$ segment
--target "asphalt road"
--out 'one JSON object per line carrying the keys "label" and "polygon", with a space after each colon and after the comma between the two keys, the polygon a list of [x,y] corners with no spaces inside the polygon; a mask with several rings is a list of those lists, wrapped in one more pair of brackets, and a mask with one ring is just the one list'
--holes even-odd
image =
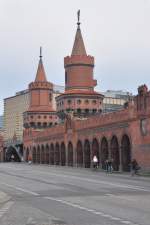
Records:
{"label": "asphalt road", "polygon": [[131,177],[128,173],[127,175],[113,174],[107,174],[100,172],[83,169],[40,165],[32,165],[12,163],[0,163],[0,191],[4,192],[11,197],[9,201],[2,205],[0,205],[0,225],[57,225],[126,225],[150,225],[150,178],[136,177]]}

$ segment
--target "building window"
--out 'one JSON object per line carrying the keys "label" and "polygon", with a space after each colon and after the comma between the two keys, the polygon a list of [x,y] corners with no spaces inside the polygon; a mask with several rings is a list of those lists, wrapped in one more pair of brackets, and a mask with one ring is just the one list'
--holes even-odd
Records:
{"label": "building window", "polygon": [[41,117],[39,114],[38,118],[40,119]]}
{"label": "building window", "polygon": [[99,109],[99,113],[102,113],[102,109]]}
{"label": "building window", "polygon": [[81,114],[81,109],[79,107],[77,110],[78,115],[79,114]]}
{"label": "building window", "polygon": [[35,127],[35,123],[33,122],[31,122],[30,125],[33,129]]}
{"label": "building window", "polygon": [[47,127],[47,123],[45,121],[43,124],[43,127]]}
{"label": "building window", "polygon": [[45,115],[44,118],[45,119],[48,117]]}
{"label": "building window", "polygon": [[85,113],[88,114],[89,113],[89,109],[85,109]]}
{"label": "building window", "polygon": [[81,100],[79,98],[77,101],[77,104],[81,104]]}
{"label": "building window", "polygon": [[69,105],[71,104],[71,100],[70,99],[67,101]]}
{"label": "building window", "polygon": [[31,119],[33,119],[33,116],[30,116]]}
{"label": "building window", "polygon": [[38,128],[41,128],[41,122],[38,122],[37,126],[38,124]]}
{"label": "building window", "polygon": [[89,99],[85,100],[85,104],[89,104],[89,100],[87,100]]}
{"label": "building window", "polygon": [[93,100],[92,103],[95,104],[96,104],[96,100]]}
{"label": "building window", "polygon": [[49,96],[49,100],[51,103],[52,99],[52,96],[50,92]]}
{"label": "building window", "polygon": [[73,110],[71,108],[67,108],[66,110],[67,112],[71,112]]}
{"label": "building window", "polygon": [[65,72],[65,84],[67,84],[67,72]]}
{"label": "building window", "polygon": [[95,113],[97,112],[97,109],[94,109],[92,110],[94,114]]}

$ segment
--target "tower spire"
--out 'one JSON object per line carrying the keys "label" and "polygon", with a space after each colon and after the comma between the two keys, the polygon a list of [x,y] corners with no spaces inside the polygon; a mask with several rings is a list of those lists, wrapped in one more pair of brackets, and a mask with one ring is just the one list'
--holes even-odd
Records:
{"label": "tower spire", "polygon": [[81,55],[79,56],[84,55],[88,55],[86,54],[86,50],[84,44],[84,43],[81,32],[80,25],[81,24],[80,19],[80,10],[78,10],[77,13],[77,29],[75,37],[74,46],[73,44],[72,55],[71,53],[72,57],[74,55]]}
{"label": "tower spire", "polygon": [[39,55],[40,58],[38,67],[36,76],[35,81],[38,82],[46,82],[47,81],[45,72],[42,60],[42,47],[40,47],[40,57]]}

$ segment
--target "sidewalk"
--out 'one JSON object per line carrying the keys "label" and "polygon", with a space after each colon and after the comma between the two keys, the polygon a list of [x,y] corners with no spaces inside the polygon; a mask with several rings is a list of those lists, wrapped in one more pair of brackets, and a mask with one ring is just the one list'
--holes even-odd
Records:
{"label": "sidewalk", "polygon": [[124,172],[114,171],[111,173],[107,173],[106,171],[99,169],[98,171],[104,174],[105,173],[106,175],[110,175],[116,177],[124,178],[129,179],[136,179],[150,182],[150,175],[148,174],[143,173],[145,172],[141,172],[140,175],[137,175],[131,176],[131,172]]}

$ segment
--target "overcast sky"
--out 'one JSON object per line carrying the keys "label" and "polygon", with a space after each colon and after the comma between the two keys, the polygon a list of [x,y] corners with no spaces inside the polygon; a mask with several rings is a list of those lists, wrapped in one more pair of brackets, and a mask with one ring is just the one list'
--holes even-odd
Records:
{"label": "overcast sky", "polygon": [[98,82],[98,90],[103,91],[108,89],[117,90],[123,89],[135,93],[138,86],[145,83],[150,87],[150,0],[57,0],[0,0],[0,115],[3,111],[3,98],[11,96],[16,92],[27,88],[29,82],[34,80],[37,68],[39,52],[39,47],[43,45],[43,60],[48,80],[60,85],[64,85],[64,75],[63,60],[64,56],[70,55],[72,48],[76,30],[77,10],[81,9],[81,27],[87,53],[95,57],[95,68],[94,75]]}

